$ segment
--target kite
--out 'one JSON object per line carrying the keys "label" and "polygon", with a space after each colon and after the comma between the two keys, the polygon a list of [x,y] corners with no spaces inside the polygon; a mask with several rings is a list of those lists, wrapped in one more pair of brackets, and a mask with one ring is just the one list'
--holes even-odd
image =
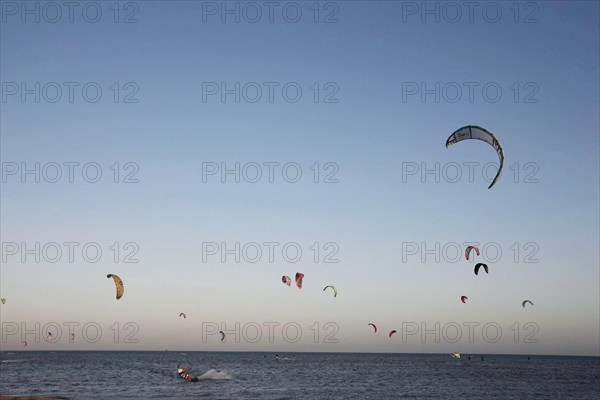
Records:
{"label": "kite", "polygon": [[483,267],[487,275],[488,272],[489,274],[488,266],[486,264],[482,263],[477,263],[474,269],[474,272],[477,276],[480,268],[481,267]]}
{"label": "kite", "polygon": [[225,337],[225,333],[223,331],[219,331],[219,332],[221,335],[221,341],[224,341]]}
{"label": "kite", "polygon": [[328,288],[332,288],[332,289],[334,293],[334,297],[337,297],[337,288],[336,290],[335,286],[330,285],[325,287],[324,287],[323,291],[324,291]]}
{"label": "kite", "polygon": [[182,315],[185,320],[186,318],[186,314],[184,313],[180,313],[180,315],[178,316],[182,317]]}
{"label": "kite", "polygon": [[496,151],[498,155],[500,163],[498,171],[488,188],[489,190],[496,183],[500,176],[503,168],[504,158],[503,149],[494,135],[487,130],[478,126],[470,125],[460,128],[451,134],[446,141],[446,148],[454,144],[467,139],[474,139],[481,140],[491,145]]}
{"label": "kite", "polygon": [[466,303],[466,300],[468,300],[468,297],[466,296],[461,296],[460,300],[461,300],[462,303]]}
{"label": "kite", "polygon": [[529,300],[524,300],[522,303],[522,307],[525,308],[526,303],[528,303],[532,305],[533,306],[534,304]]}
{"label": "kite", "polygon": [[295,276],[295,280],[296,284],[299,289],[302,289],[302,284],[304,276],[304,274],[300,272],[297,272]]}
{"label": "kite", "polygon": [[367,324],[370,325],[374,328],[374,333],[378,332],[377,331],[377,328],[375,324],[371,323]]}
{"label": "kite", "polygon": [[291,284],[291,278],[288,276],[283,275],[281,279],[282,279],[282,282],[288,286],[292,285]]}
{"label": "kite", "polygon": [[116,288],[116,300],[120,299],[123,295],[124,291],[124,287],[122,279],[116,275],[112,274],[108,274],[106,278],[113,278]]}
{"label": "kite", "polygon": [[392,332],[391,330],[388,336],[391,338],[396,332],[397,334],[397,331],[396,330],[392,330]]}
{"label": "kite", "polygon": [[465,251],[465,257],[468,262],[469,259],[470,251],[475,250],[477,256],[478,255],[479,257],[480,253],[480,252],[478,248],[474,246],[468,246]]}

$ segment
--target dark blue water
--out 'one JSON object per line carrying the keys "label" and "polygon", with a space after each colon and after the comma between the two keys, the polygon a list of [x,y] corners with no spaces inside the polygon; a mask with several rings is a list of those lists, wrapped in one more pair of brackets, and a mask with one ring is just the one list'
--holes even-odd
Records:
{"label": "dark blue water", "polygon": [[[176,352],[42,352],[0,352],[0,395],[29,395],[62,397],[76,399],[137,398],[267,399],[392,399],[399,398],[422,399],[600,399],[600,358],[535,356],[509,356],[487,355],[482,363],[478,355],[472,359],[452,360],[449,355],[407,354],[357,354],[297,353],[294,361],[293,354],[280,354],[280,361],[276,361],[274,353],[224,353],[188,352],[184,354]],[[193,373],[201,379],[198,383],[186,382],[176,377],[176,363],[186,363],[186,357],[194,366]]]}

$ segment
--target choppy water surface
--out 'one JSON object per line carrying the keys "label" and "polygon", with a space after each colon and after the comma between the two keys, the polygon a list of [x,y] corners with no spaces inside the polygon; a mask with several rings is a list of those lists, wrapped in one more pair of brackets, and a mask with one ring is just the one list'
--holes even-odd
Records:
{"label": "choppy water surface", "polygon": [[[274,353],[250,353],[150,352],[27,352],[0,352],[0,394],[50,396],[78,399],[130,398],[272,399],[390,399],[395,398],[426,399],[498,399],[502,398],[553,399],[600,399],[600,358],[533,356],[528,360],[526,356],[486,356],[482,362],[478,355],[471,360],[453,360],[447,355],[409,354],[354,354],[302,353],[292,354],[280,354],[280,360],[276,362]],[[186,382],[176,377],[175,367],[177,363],[187,363],[186,358],[194,364],[193,374],[201,378],[197,383]]]}

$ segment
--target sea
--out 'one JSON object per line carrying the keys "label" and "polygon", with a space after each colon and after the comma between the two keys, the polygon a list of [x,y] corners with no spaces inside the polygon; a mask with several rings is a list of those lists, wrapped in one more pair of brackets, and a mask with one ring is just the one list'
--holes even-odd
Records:
{"label": "sea", "polygon": [[[502,355],[475,355],[469,360],[465,353],[460,360],[452,359],[449,354],[287,353],[149,351],[145,352],[109,351],[15,351],[0,353],[0,396],[22,395],[71,399],[268,399],[276,400],[397,399],[600,399],[600,357],[586,357]],[[199,382],[188,382],[177,378],[176,364],[191,364],[193,375],[199,378]]]}

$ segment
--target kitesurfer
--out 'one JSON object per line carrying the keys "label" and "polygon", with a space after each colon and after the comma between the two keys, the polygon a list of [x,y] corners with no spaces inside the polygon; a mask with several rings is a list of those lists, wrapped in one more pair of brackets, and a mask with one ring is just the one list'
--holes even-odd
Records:
{"label": "kitesurfer", "polygon": [[188,381],[192,381],[194,382],[198,380],[197,378],[192,376],[189,372],[191,369],[191,367],[184,368],[184,367],[178,364],[177,367],[178,371],[177,372],[179,377]]}

